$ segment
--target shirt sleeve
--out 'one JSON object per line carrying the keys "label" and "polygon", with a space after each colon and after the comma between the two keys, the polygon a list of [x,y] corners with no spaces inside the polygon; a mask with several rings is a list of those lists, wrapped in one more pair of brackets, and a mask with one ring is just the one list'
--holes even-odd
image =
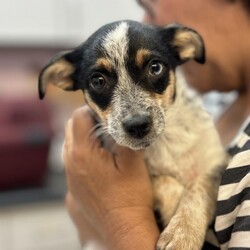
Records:
{"label": "shirt sleeve", "polygon": [[216,233],[222,250],[231,249],[229,250],[250,249],[250,139],[248,137],[244,144],[235,155],[232,159],[222,178],[221,185],[219,191],[215,224]]}

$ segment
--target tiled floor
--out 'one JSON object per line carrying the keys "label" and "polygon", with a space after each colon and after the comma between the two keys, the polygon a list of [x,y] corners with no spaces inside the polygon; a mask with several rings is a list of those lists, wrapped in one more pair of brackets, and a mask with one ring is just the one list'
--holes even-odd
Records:
{"label": "tiled floor", "polygon": [[0,249],[3,250],[81,250],[75,229],[62,202],[51,202],[49,203],[37,203],[33,205],[26,205],[0,208]]}

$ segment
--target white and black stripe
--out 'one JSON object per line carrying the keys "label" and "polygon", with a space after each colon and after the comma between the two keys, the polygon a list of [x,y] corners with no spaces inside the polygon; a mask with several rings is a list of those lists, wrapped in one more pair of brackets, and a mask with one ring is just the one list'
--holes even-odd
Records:
{"label": "white and black stripe", "polygon": [[240,133],[228,151],[233,156],[226,170],[223,175],[218,196],[217,211],[215,223],[215,229],[218,240],[222,249],[238,250],[243,249],[250,249],[250,120],[249,118]]}

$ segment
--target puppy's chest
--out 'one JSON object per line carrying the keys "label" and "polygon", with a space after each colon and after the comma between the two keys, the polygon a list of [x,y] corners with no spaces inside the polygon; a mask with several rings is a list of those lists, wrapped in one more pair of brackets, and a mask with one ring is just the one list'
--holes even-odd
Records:
{"label": "puppy's chest", "polygon": [[153,176],[168,175],[174,178],[184,185],[187,185],[194,180],[196,176],[200,174],[200,169],[196,167],[197,165],[193,163],[195,162],[194,157],[188,152],[178,156],[178,152],[175,153],[168,149],[169,148],[161,144],[161,148],[159,145],[156,147],[152,147],[145,151],[144,155],[146,164],[150,175]]}

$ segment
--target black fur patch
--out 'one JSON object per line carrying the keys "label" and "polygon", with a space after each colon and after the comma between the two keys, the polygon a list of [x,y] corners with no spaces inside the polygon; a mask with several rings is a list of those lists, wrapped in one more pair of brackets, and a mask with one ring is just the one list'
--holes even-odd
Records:
{"label": "black fur patch", "polygon": [[154,211],[154,215],[156,220],[156,222],[161,233],[164,229],[165,227],[165,226],[163,222],[162,216],[159,210],[155,209]]}

